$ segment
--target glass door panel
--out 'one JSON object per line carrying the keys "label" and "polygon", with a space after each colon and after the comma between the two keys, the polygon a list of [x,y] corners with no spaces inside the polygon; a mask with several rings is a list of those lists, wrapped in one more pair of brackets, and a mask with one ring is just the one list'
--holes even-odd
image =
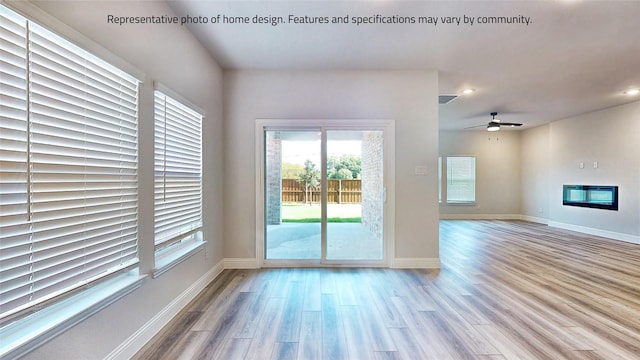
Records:
{"label": "glass door panel", "polygon": [[326,261],[341,261],[360,260],[379,261],[384,259],[383,228],[384,189],[383,166],[384,131],[336,130],[327,130],[326,135],[326,163],[327,185],[326,200],[327,212],[326,235]]}
{"label": "glass door panel", "polygon": [[305,131],[265,131],[265,260],[321,260],[321,198],[320,194],[321,134],[319,129]]}

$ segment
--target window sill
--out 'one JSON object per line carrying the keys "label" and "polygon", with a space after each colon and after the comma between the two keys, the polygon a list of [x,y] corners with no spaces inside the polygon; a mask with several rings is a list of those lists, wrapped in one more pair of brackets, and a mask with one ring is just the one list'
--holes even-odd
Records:
{"label": "window sill", "polygon": [[476,204],[476,202],[472,201],[468,202],[462,201],[458,201],[460,202],[447,202],[446,205],[457,206],[475,206]]}
{"label": "window sill", "polygon": [[152,272],[152,277],[156,278],[180,263],[194,255],[203,249],[206,242],[202,240],[199,233],[195,240],[193,240],[175,245],[160,253],[156,254],[156,266]]}
{"label": "window sill", "polygon": [[15,322],[9,324],[0,329],[0,359],[11,359],[23,356],[52,338],[63,332],[121,298],[140,287],[147,276],[138,274],[137,268],[118,275],[45,308]]}

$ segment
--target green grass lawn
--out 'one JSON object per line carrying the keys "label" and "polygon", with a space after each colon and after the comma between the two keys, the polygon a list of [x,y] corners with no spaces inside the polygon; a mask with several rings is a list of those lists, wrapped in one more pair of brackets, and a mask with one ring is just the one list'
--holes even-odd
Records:
{"label": "green grass lawn", "polygon": [[[306,204],[284,204],[282,207],[282,222],[288,222],[309,223],[320,222],[321,214],[321,208],[319,204],[314,204],[310,205]],[[327,221],[336,223],[343,222],[348,222],[352,223],[357,222],[361,222],[361,204],[328,204],[327,211]]]}

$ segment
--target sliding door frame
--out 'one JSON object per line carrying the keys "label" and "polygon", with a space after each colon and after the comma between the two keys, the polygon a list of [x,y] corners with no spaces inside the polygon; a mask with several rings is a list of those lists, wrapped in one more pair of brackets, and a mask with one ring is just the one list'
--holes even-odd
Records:
{"label": "sliding door frame", "polygon": [[[395,243],[395,125],[394,120],[351,120],[337,119],[329,120],[307,119],[257,119],[255,126],[255,189],[256,259],[259,267],[388,267],[393,264]],[[384,135],[383,165],[384,171],[384,208],[383,241],[384,247],[382,260],[325,260],[326,256],[327,212],[326,206],[322,206],[321,223],[321,260],[271,260],[265,259],[266,224],[265,219],[265,132],[270,130],[291,131],[317,130],[322,132],[321,151],[321,175],[322,179],[321,194],[322,202],[326,203],[327,190],[326,147],[326,132],[332,130],[377,131],[383,131]]]}

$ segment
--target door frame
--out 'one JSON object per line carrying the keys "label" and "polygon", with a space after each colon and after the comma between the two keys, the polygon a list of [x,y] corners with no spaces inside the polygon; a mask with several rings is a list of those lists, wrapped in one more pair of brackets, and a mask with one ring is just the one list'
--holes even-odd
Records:
{"label": "door frame", "polygon": [[[256,260],[260,268],[265,267],[389,267],[393,264],[395,243],[395,120],[361,120],[339,119],[324,120],[320,119],[257,119],[255,125],[255,205],[256,213],[255,222],[256,226],[255,231]],[[323,261],[326,256],[323,245],[321,260],[265,260],[265,235],[266,231],[265,216],[265,147],[264,134],[265,130],[299,131],[322,128],[321,154],[322,158],[321,171],[323,185],[321,198],[326,199],[326,130],[382,130],[384,134],[384,147],[383,154],[384,172],[383,176],[385,191],[383,235],[384,253],[382,261],[362,260],[335,260]],[[322,244],[326,243],[326,208],[322,209]]]}

